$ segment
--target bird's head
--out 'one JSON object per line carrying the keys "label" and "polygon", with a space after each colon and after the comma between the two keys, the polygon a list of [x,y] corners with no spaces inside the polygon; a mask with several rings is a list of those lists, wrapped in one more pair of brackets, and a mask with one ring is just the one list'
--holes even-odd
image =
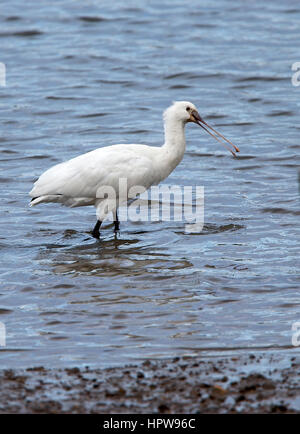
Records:
{"label": "bird's head", "polygon": [[173,119],[179,122],[183,122],[185,124],[188,122],[196,122],[197,116],[200,119],[197,109],[194,104],[191,103],[186,101],[176,101],[164,112],[164,116],[165,120],[172,118]]}
{"label": "bird's head", "polygon": [[[186,123],[191,122],[196,123],[217,140],[221,142],[235,157],[235,152],[236,152],[239,152],[239,149],[234,145],[220,133],[207,124],[199,114],[197,108],[193,103],[186,101],[175,101],[164,113],[164,117],[165,121],[172,119],[176,121],[181,122],[185,125]],[[220,137],[232,146],[235,150],[233,151],[220,141],[219,137]],[[212,130],[215,134],[210,131],[208,130]]]}

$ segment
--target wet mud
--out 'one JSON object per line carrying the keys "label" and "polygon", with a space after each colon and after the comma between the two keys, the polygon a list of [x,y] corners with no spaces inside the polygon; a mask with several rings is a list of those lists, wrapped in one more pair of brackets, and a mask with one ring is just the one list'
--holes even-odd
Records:
{"label": "wet mud", "polygon": [[147,361],[138,365],[103,369],[80,368],[50,369],[38,367],[21,370],[2,370],[1,374],[0,413],[160,413],[164,414],[175,413],[300,413],[300,361],[295,357],[283,358],[261,354],[236,357],[229,357],[225,359],[202,360],[198,358],[176,358],[171,360]]}

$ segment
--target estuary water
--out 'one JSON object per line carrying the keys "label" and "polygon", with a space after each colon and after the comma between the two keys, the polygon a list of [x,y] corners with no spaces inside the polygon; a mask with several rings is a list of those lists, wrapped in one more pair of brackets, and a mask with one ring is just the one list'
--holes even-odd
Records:
{"label": "estuary water", "polygon": [[[0,347],[1,367],[25,367],[39,365],[51,367],[87,365],[101,367],[126,364],[148,359],[188,355],[206,357],[241,353],[270,352],[299,355],[299,349],[292,345],[292,324],[300,320],[299,231],[299,170],[300,128],[299,121],[300,87],[292,85],[292,63],[299,61],[300,2],[251,2],[155,0],[134,2],[117,0],[113,2],[63,0],[59,2],[1,1],[0,26],[0,58],[2,74],[0,90],[0,179],[1,191],[0,214],[0,320],[6,331],[6,346]],[[187,149],[184,159],[165,183],[180,186],[203,186],[205,194],[204,228],[200,233],[187,233],[183,221],[122,222],[120,233],[115,237],[111,223],[104,224],[100,243],[88,234],[95,224],[95,208],[68,209],[52,203],[29,209],[29,192],[38,176],[50,166],[96,148],[117,143],[138,143],[160,146],[163,142],[162,112],[174,100],[192,100],[202,117],[240,147],[241,153],[236,159],[198,126],[190,124],[186,127]]]}

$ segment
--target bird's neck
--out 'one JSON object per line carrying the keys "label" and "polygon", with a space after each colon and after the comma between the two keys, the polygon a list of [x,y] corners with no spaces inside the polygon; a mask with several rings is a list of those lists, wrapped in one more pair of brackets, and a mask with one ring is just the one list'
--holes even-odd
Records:
{"label": "bird's neck", "polygon": [[185,134],[184,130],[185,124],[182,122],[178,122],[178,120],[166,119],[164,127],[165,131],[165,142],[162,148],[163,152],[166,153],[168,161],[173,170],[179,164],[183,157],[186,147]]}

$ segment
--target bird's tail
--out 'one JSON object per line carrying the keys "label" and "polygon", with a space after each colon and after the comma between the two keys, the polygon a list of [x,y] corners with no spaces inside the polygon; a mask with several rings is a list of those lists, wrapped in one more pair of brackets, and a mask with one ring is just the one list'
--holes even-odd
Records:
{"label": "bird's tail", "polygon": [[39,200],[43,197],[42,196],[40,197],[36,197],[32,198],[29,204],[30,207],[34,206],[41,202],[41,200]]}
{"label": "bird's tail", "polygon": [[32,198],[29,204],[30,207],[37,205],[42,202],[60,202],[62,196],[59,194],[55,195],[44,195]]}

